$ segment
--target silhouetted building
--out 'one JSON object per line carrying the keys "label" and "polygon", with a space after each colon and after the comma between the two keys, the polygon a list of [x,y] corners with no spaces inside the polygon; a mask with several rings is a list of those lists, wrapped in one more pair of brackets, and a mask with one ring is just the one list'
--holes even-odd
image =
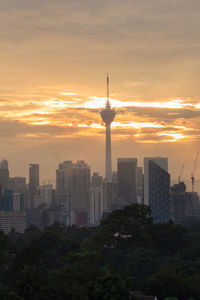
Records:
{"label": "silhouetted building", "polygon": [[83,160],[78,160],[77,163],[72,163],[72,161],[66,161],[61,164],[59,164],[59,168],[56,172],[56,184],[57,204],[63,206],[63,210],[75,211],[79,211],[86,212],[88,215],[89,209],[89,198],[90,176],[90,168]]}
{"label": "silhouetted building", "polygon": [[0,183],[2,184],[2,188],[4,189],[8,189],[10,187],[8,186],[9,176],[8,161],[6,160],[1,160],[0,163]]}
{"label": "silhouetted building", "polygon": [[199,198],[197,194],[198,193],[186,192],[186,186],[184,182],[180,182],[171,187],[171,192],[172,212],[172,219],[174,223],[178,224],[182,222],[186,217],[192,216],[196,216],[199,212]]}
{"label": "silhouetted building", "polygon": [[57,206],[53,206],[49,207],[49,208],[45,210],[45,223],[44,221],[45,227],[48,227],[52,225],[57,222],[62,223],[66,224],[64,225],[69,225],[69,221],[68,224],[66,222],[62,222],[61,211],[61,209]]}
{"label": "silhouetted building", "polygon": [[92,225],[98,224],[101,218],[102,211],[101,210],[101,203],[100,192],[100,188],[98,187],[92,186],[94,187],[90,187],[89,192],[89,224],[94,224]]}
{"label": "silhouetted building", "polygon": [[115,182],[111,182],[106,180],[104,180],[100,188],[100,192],[101,200],[100,202],[101,206],[100,212],[101,210],[101,214],[102,216],[103,212],[111,212],[111,206],[117,196],[117,185]]}
{"label": "silhouetted building", "polygon": [[118,184],[118,197],[122,199],[122,201],[124,201],[130,203],[136,203],[137,199],[137,159],[135,158],[118,158],[117,163]]}
{"label": "silhouetted building", "polygon": [[20,193],[13,193],[13,190],[4,190],[3,194],[0,197],[0,210],[3,211],[23,211],[24,209],[24,195]]}
{"label": "silhouetted building", "polygon": [[42,205],[46,205],[48,204],[47,202],[47,198],[44,196],[35,195],[34,197],[33,195],[32,202],[32,208],[34,209],[38,208]]}
{"label": "silhouetted building", "polygon": [[91,186],[94,187],[100,187],[101,184],[103,180],[103,177],[98,174],[100,173],[94,172],[91,178]]}
{"label": "silhouetted building", "polygon": [[34,205],[33,202],[33,198],[36,194],[37,190],[37,188],[39,185],[39,164],[29,164],[29,188],[31,200],[31,207],[35,206]]}
{"label": "silhouetted building", "polygon": [[74,210],[80,210],[87,211],[88,213],[89,204],[88,199],[89,201],[89,196],[90,176],[90,168],[84,161],[80,160],[75,164],[73,164],[72,175],[72,180],[71,201],[71,209]]}
{"label": "silhouetted building", "polygon": [[24,211],[24,195],[20,193],[13,193],[13,211]]}
{"label": "silhouetted building", "polygon": [[71,213],[71,224],[75,225],[79,227],[82,226],[86,226],[88,223],[88,213],[84,211],[74,210]]}
{"label": "silhouetted building", "polygon": [[36,209],[32,209],[28,211],[27,212],[27,227],[29,227],[33,225],[37,227],[41,230],[43,230],[45,226],[45,211],[44,207],[41,207]]}
{"label": "silhouetted building", "polygon": [[27,216],[25,211],[0,211],[0,229],[4,231],[6,233],[10,232],[13,228],[14,229],[18,232],[23,233],[26,228]]}
{"label": "silhouetted building", "polygon": [[66,194],[70,193],[72,184],[72,171],[73,165],[72,161],[68,161],[68,160],[61,163],[60,163],[58,168],[56,171],[56,193],[57,201],[58,205],[60,201],[60,196],[62,196],[65,194]]}
{"label": "silhouetted building", "polygon": [[125,208],[125,207],[130,205],[130,203],[125,201],[122,200],[124,199],[119,198],[115,198],[113,202],[112,202],[110,207],[111,209],[111,211],[117,210],[121,210]]}
{"label": "silhouetted building", "polygon": [[45,197],[45,203],[47,203],[49,205],[53,204],[54,200],[54,192],[53,185],[51,184],[47,184],[45,185],[41,185],[37,187],[37,195],[43,197]]}
{"label": "silhouetted building", "polygon": [[9,178],[9,182],[8,180],[9,185],[9,189],[13,190],[13,192],[18,193],[24,194],[26,191],[26,178],[24,177],[12,177],[14,178]]}
{"label": "silhouetted building", "polygon": [[168,172],[168,158],[155,157],[157,158],[144,158],[144,186],[145,192],[144,196],[145,196],[144,200],[145,204],[150,205],[152,210],[152,214],[155,223],[163,223],[168,222],[171,218],[171,209],[170,186],[170,176]]}
{"label": "silhouetted building", "polygon": [[142,204],[143,202],[143,191],[144,183],[144,179],[142,171],[142,167],[137,167],[137,203],[138,203]]}

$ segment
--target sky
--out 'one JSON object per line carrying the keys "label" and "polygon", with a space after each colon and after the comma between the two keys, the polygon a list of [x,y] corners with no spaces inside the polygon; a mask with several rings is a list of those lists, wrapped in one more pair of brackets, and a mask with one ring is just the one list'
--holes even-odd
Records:
{"label": "sky", "polygon": [[[0,158],[8,159],[11,176],[24,176],[28,174],[28,163],[40,163],[41,181],[55,180],[55,170],[59,162],[66,160],[74,160],[83,159],[89,163],[92,171],[104,172],[105,147],[104,142],[104,127],[99,114],[105,104],[106,88],[106,73],[110,73],[110,91],[111,105],[118,111],[112,127],[112,142],[113,168],[116,169],[116,157],[137,157],[141,167],[145,156],[163,156],[169,158],[169,169],[173,180],[177,180],[182,166],[184,164],[183,178],[189,180],[200,141],[200,41],[200,0],[194,0],[68,0],[0,0]],[[198,160],[196,174],[197,182],[200,182],[200,158]]]}

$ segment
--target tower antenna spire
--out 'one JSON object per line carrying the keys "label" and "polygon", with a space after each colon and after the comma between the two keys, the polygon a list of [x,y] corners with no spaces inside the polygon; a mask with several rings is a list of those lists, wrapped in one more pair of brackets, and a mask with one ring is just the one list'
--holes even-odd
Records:
{"label": "tower antenna spire", "polygon": [[109,94],[109,73],[107,73],[107,100],[106,107],[109,108],[110,108]]}

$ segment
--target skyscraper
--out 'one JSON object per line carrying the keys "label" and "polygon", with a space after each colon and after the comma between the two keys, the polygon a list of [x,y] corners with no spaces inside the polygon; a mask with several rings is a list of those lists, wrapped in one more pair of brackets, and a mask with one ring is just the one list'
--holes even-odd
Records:
{"label": "skyscraper", "polygon": [[117,162],[118,186],[118,197],[122,200],[128,203],[135,203],[137,199],[137,158],[118,158]]}
{"label": "skyscraper", "polygon": [[144,204],[150,205],[152,210],[152,214],[155,223],[163,223],[168,222],[171,217],[171,210],[170,187],[170,176],[168,172],[168,158],[156,157],[154,158],[144,158]]}
{"label": "skyscraper", "polygon": [[105,109],[102,110],[100,114],[102,119],[105,124],[106,128],[106,152],[105,171],[105,177],[108,181],[112,181],[112,168],[111,149],[111,124],[115,118],[116,112],[114,109],[111,109],[109,98],[109,76],[107,76],[107,100]]}
{"label": "skyscraper", "polygon": [[3,189],[7,189],[8,187],[9,176],[8,161],[6,160],[1,160],[0,163],[0,184],[1,184]]}
{"label": "skyscraper", "polygon": [[88,212],[89,206],[89,196],[90,176],[90,168],[88,164],[82,160],[78,160],[77,163],[73,163],[72,176],[71,197],[71,209],[74,210],[81,210],[87,212]]}
{"label": "skyscraper", "polygon": [[72,213],[72,222],[75,222],[75,219],[78,219],[79,213],[80,211],[80,218],[86,219],[89,209],[89,197],[90,175],[90,168],[86,162],[79,160],[76,164],[71,161],[66,161],[61,164],[59,164],[59,168],[56,172],[56,188],[57,202],[59,205],[64,207]]}
{"label": "skyscraper", "polygon": [[143,176],[143,172],[142,167],[137,167],[137,203],[138,203],[142,204],[143,202],[143,184],[144,186],[143,181],[144,181]]}
{"label": "skyscraper", "polygon": [[29,188],[31,200],[31,207],[33,207],[33,198],[36,194],[37,188],[39,185],[39,164],[29,164]]}

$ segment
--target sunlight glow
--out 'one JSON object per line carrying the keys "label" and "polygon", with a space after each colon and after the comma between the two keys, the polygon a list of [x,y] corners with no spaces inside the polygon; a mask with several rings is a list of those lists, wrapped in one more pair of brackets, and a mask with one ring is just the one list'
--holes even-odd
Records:
{"label": "sunlight glow", "polygon": [[143,122],[131,122],[127,123],[113,122],[112,124],[112,128],[120,127],[133,128],[139,129],[142,128],[146,128],[150,127],[161,128],[166,127],[163,125],[155,123]]}
{"label": "sunlight glow", "polygon": [[60,92],[61,95],[65,95],[69,96],[78,95],[76,93],[72,92]]}
{"label": "sunlight glow", "polygon": [[[126,107],[140,107],[159,108],[170,108],[175,109],[182,108],[189,105],[190,107],[191,105],[192,104],[183,103],[183,100],[181,100],[177,99],[165,102],[149,102],[129,101],[122,101],[114,99],[110,99],[111,105],[113,107],[119,108]],[[82,107],[94,109],[95,108],[104,108],[105,106],[106,98],[104,97],[98,97],[95,96],[91,97],[87,97],[92,100],[86,101],[83,105],[82,103]]]}

